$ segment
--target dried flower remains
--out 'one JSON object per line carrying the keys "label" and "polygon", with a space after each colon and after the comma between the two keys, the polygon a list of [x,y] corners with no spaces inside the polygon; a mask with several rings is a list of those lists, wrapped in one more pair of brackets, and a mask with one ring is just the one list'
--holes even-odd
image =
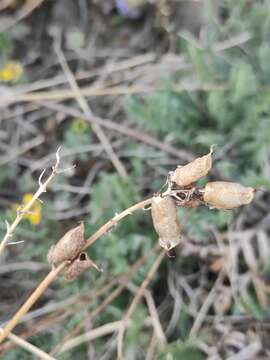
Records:
{"label": "dried flower remains", "polygon": [[64,261],[70,261],[74,260],[83,249],[85,244],[84,233],[84,225],[82,222],[80,225],[68,231],[56,244],[51,246],[48,253],[47,257],[48,261],[51,265],[58,265]]}
{"label": "dried flower remains", "polygon": [[103,271],[102,269],[98,267],[98,265],[93,262],[85,252],[81,252],[77,258],[69,265],[65,272],[65,277],[66,281],[72,281],[76,279],[77,277],[88,269],[94,267],[97,271],[101,272]]}
{"label": "dried flower remains", "polygon": [[174,183],[181,188],[188,186],[197,181],[201,178],[207,175],[210,170],[212,166],[212,160],[213,146],[211,146],[209,153],[203,156],[198,158],[187,164],[183,166],[180,166],[174,171],[169,175],[169,181]]}
{"label": "dried flower remains", "polygon": [[255,192],[255,189],[251,187],[246,187],[238,183],[232,182],[217,181],[215,182],[208,182],[204,188],[203,199],[206,204],[213,208],[225,210],[229,210],[238,207],[249,204],[253,200]]}
{"label": "dried flower remains", "polygon": [[159,240],[160,246],[168,251],[175,247],[180,243],[181,239],[181,226],[179,221],[177,217],[177,208],[174,199],[170,196],[164,196],[160,195],[153,196],[152,201],[152,207],[151,209],[153,224],[156,231],[159,236]]}
{"label": "dried flower remains", "polygon": [[163,193],[153,196],[152,201],[152,219],[154,227],[159,237],[160,246],[168,251],[176,247],[181,242],[181,228],[180,223],[177,217],[177,206],[191,208],[195,208],[200,205],[205,205],[220,210],[230,210],[248,204],[254,199],[255,189],[251,187],[246,187],[238,183],[221,181],[208,182],[203,189],[196,187],[196,182],[200,179],[208,174],[212,166],[212,160],[213,146],[211,146],[209,153],[192,161],[184,166],[178,168],[174,171],[169,173],[168,180],[168,189]]}

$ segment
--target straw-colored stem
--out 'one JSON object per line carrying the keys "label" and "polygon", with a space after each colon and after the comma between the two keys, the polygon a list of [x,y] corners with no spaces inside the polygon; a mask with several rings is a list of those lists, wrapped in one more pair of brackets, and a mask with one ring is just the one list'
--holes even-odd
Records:
{"label": "straw-colored stem", "polygon": [[117,214],[111,219],[97,230],[94,234],[87,239],[85,247],[86,248],[93,244],[96,241],[103,235],[107,232],[114,228],[120,220],[129,215],[130,215],[137,210],[142,209],[151,204],[152,198],[148,198],[148,199],[142,201],[128,208],[122,212],[118,214]]}
{"label": "straw-colored stem", "polygon": [[4,250],[9,240],[12,236],[16,228],[23,218],[25,214],[27,214],[36,201],[38,201],[39,198],[42,193],[46,192],[47,188],[47,187],[57,173],[60,162],[60,156],[59,154],[60,148],[59,148],[56,153],[56,162],[54,166],[52,167],[52,171],[51,173],[44,183],[42,183],[42,177],[45,171],[45,169],[41,174],[39,180],[39,187],[35,194],[33,196],[31,200],[22,208],[17,210],[17,215],[15,219],[11,225],[10,226],[7,222],[7,230],[5,235],[0,245],[0,255]]}
{"label": "straw-colored stem", "polygon": [[[32,294],[8,323],[0,335],[0,343],[5,339],[20,320],[28,311],[31,307],[58,275],[62,271],[65,266],[65,263],[61,263],[57,268],[52,270],[44,279]],[[87,240],[85,247],[86,248],[92,244],[112,228],[122,219],[127,216],[131,214],[135,211],[143,208],[151,203],[151,197],[130,207],[119,214],[117,214],[110,220],[106,223],[95,233]]]}
{"label": "straw-colored stem", "polygon": [[154,276],[156,272],[160,265],[164,255],[164,251],[162,251],[157,258],[151,267],[144,280],[138,290],[130,305],[128,310],[123,320],[122,319],[122,324],[119,330],[117,342],[117,359],[119,360],[123,360],[123,342],[125,330],[130,319],[138,303],[143,295],[145,290]]}
{"label": "straw-colored stem", "polygon": [[1,333],[0,334],[0,343],[7,337],[20,320],[28,311],[32,306],[39,298],[58,275],[63,269],[66,265],[65,262],[61,264],[55,269],[52,269],[38,286],[27,300],[21,307],[8,323]]}

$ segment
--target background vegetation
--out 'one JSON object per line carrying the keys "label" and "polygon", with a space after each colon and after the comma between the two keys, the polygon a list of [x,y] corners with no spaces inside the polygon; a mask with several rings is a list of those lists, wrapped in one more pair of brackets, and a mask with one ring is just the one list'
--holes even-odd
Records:
{"label": "background vegetation", "polygon": [[[76,168],[58,175],[47,193],[43,195],[38,218],[27,217],[19,226],[12,240],[25,243],[9,246],[1,260],[1,300],[0,314],[3,323],[11,316],[48,271],[46,256],[49,247],[67,230],[83,219],[87,237],[115,214],[160,189],[165,182],[167,173],[195,156],[207,153],[211,144],[215,144],[214,168],[208,179],[227,179],[270,191],[270,66],[270,7],[267,1],[230,0],[217,2],[160,1],[140,7],[141,16],[133,20],[120,14],[113,2],[65,1],[46,1],[28,16],[9,28],[8,23],[16,17],[28,1],[21,5],[15,1],[1,13],[0,23],[7,24],[0,36],[0,94],[0,150],[0,231],[2,239],[5,232],[5,220],[12,221],[16,213],[17,204],[23,203],[25,194],[33,194],[38,186],[37,180],[41,171],[52,164],[57,146],[62,145],[62,168],[76,164]],[[227,358],[247,349],[251,357],[268,355],[269,284],[269,194],[259,191],[253,205],[235,212],[223,212],[201,208],[195,211],[178,210],[184,224],[184,239],[188,246],[178,249],[176,259],[164,259],[150,287],[167,343],[156,343],[154,359],[203,359],[208,357]],[[114,278],[120,281],[135,261],[148,253],[157,240],[148,212],[141,211],[127,218],[89,249],[89,255],[105,270],[102,275],[91,270],[69,285],[61,278],[49,289],[31,312],[30,320],[24,322],[14,331],[48,353],[79,324],[83,324],[79,333],[122,319],[131,300],[153,262],[153,256],[135,273],[131,282],[114,301],[89,322],[82,322],[113,290],[113,285],[98,298],[97,290]],[[70,88],[54,46],[59,41],[66,58],[81,87],[90,87],[94,93],[86,98],[93,114],[139,132],[140,140],[103,128],[111,144],[128,173],[128,179],[123,179],[115,170],[89,122],[80,117],[67,115],[67,109],[80,109],[75,99],[65,94],[61,100],[64,109],[51,107],[56,104],[47,94]],[[126,359],[144,359],[152,337],[152,328],[145,323],[149,317],[147,304],[141,301],[134,314],[124,342]],[[84,343],[56,357],[62,359],[110,359],[115,357],[115,334]],[[216,292],[203,318],[196,341],[189,339],[190,332],[213,286]],[[4,344],[0,348],[5,360],[34,358],[20,348]],[[39,102],[12,100],[7,96],[33,94],[34,89],[44,91]],[[149,135],[176,150],[174,155],[148,143],[144,135]],[[218,272],[227,265],[227,275],[221,283],[218,279]],[[6,67],[11,61],[17,61],[9,79]],[[109,89],[109,95],[98,96],[94,89]],[[116,95],[115,86],[122,87],[121,95]]]}

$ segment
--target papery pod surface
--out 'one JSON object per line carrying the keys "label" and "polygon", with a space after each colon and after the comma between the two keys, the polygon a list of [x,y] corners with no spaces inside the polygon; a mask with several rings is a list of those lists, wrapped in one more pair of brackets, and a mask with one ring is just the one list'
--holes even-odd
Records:
{"label": "papery pod surface", "polygon": [[189,185],[197,181],[201,178],[207,175],[212,167],[212,159],[213,147],[211,147],[209,153],[201,157],[197,158],[191,162],[183,166],[179,166],[175,171],[171,173],[170,177],[170,181],[175,183],[180,187],[184,187]]}
{"label": "papery pod surface", "polygon": [[238,183],[232,182],[217,181],[215,182],[211,182],[207,183],[204,190],[203,199],[205,203],[214,208],[219,209],[228,210],[249,204],[254,198],[255,193],[255,189],[251,187],[246,187]]}
{"label": "papery pod surface", "polygon": [[175,202],[172,197],[168,196],[157,195],[152,197],[152,204],[151,211],[154,228],[159,236],[159,242],[161,247],[167,250],[169,250],[173,248],[179,244],[181,240],[181,226],[179,221],[177,217],[177,210]]}
{"label": "papery pod surface", "polygon": [[92,267],[99,271],[102,271],[89,257],[86,252],[83,252],[79,254],[79,255],[68,267],[65,272],[65,277],[66,281],[72,281],[76,279],[77,277],[88,269]]}
{"label": "papery pod surface", "polygon": [[64,261],[69,260],[73,260],[82,250],[85,244],[84,233],[84,225],[82,222],[80,225],[70,230],[54,245],[50,247],[47,257],[49,264],[57,265]]}

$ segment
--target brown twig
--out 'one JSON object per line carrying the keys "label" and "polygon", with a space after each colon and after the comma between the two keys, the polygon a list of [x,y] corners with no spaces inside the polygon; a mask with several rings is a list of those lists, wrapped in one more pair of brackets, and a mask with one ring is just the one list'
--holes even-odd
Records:
{"label": "brown twig", "polygon": [[91,245],[102,236],[117,225],[117,223],[125,217],[140,209],[142,209],[151,204],[152,198],[148,198],[148,199],[142,201],[128,208],[122,212],[118,214],[114,214],[116,215],[106,223],[97,231],[91,236],[86,240],[86,244],[84,248],[85,249]]}
{"label": "brown twig", "polygon": [[[74,91],[69,89],[60,89],[53,91],[44,91],[36,92],[25,94],[14,94],[12,93],[2,96],[1,101],[2,104],[7,104],[9,105],[15,102],[26,102],[49,101],[57,101],[70,99],[74,98]],[[106,88],[96,88],[89,86],[91,87],[87,87],[81,88],[80,92],[81,96],[90,97],[95,97],[112,95],[114,96],[123,95],[127,95],[145,93],[151,92],[155,90],[155,88],[147,86],[114,86]]]}
{"label": "brown twig", "polygon": [[119,330],[117,342],[117,359],[122,360],[123,358],[123,341],[125,329],[127,325],[129,320],[132,315],[146,288],[151,280],[155,274],[159,266],[160,265],[164,255],[164,252],[162,251],[157,258],[151,267],[144,280],[141,285],[132,301],[132,302],[124,318],[122,321],[121,326]]}
{"label": "brown twig", "polygon": [[51,283],[58,275],[64,268],[66,264],[64,263],[60,264],[56,269],[52,269],[35,290],[27,300],[20,308],[17,312],[8,323],[3,330],[0,335],[0,343],[7,337],[20,320],[28,311],[37,300],[45,291]]}
{"label": "brown twig", "polygon": [[87,116],[82,112],[74,108],[61,104],[41,101],[41,105],[45,107],[62,113],[71,116],[81,118],[87,120],[90,124],[95,123],[103,127],[127,136],[136,140],[143,143],[161,150],[175,157],[187,162],[193,160],[194,156],[190,153],[184,150],[179,150],[172,146],[164,142],[162,142],[144,132],[127,126],[122,124],[116,123],[108,119],[103,119],[99,117],[91,115],[92,116]]}
{"label": "brown twig", "polygon": [[52,167],[52,171],[50,175],[43,184],[42,182],[42,178],[44,174],[45,170],[42,172],[39,178],[39,187],[35,194],[33,196],[31,200],[22,208],[17,210],[17,215],[13,223],[10,225],[6,221],[7,226],[7,230],[5,235],[0,245],[0,255],[4,250],[9,240],[12,236],[14,231],[17,226],[21,221],[23,218],[25,214],[27,214],[33,205],[39,198],[42,193],[46,192],[47,188],[47,187],[52,180],[55,176],[57,174],[60,162],[60,158],[59,151],[60,153],[60,148],[59,148],[56,153],[56,162],[54,166]]}
{"label": "brown twig", "polygon": [[209,293],[206,298],[194,322],[189,334],[191,338],[196,336],[201,327],[207,313],[209,309],[212,304],[216,294],[218,288],[223,281],[225,276],[225,273],[222,269],[219,274],[214,285]]}
{"label": "brown twig", "polygon": [[[21,318],[21,317],[25,315],[31,307],[38,299],[44,292],[51,283],[56,279],[59,274],[65,267],[65,262],[61,264],[56,268],[52,270],[39,285],[32,294],[8,323],[0,335],[0,343],[3,341],[17,324]],[[136,204],[125,210],[119,214],[115,215],[113,219],[110,220],[105,224],[94,234],[86,241],[85,249],[86,248],[95,242],[99,238],[103,235],[110,229],[116,225],[120,220],[127,216],[131,214],[135,211],[143,208],[151,203],[151,198]]]}
{"label": "brown twig", "polygon": [[85,320],[77,325],[51,352],[51,354],[61,353],[67,342],[70,338],[76,336],[83,327],[84,327],[85,323],[89,323],[91,321],[113,301],[124,289],[130,281],[132,277],[134,277],[137,272],[151,255],[157,250],[158,246],[153,247],[147,254],[143,256],[139,259],[131,266],[126,274],[119,282],[120,282],[119,286],[104,299],[99,306],[92,311],[86,318]]}
{"label": "brown twig", "polygon": [[[34,356],[36,356],[43,360],[55,360],[55,358],[54,358],[42,350],[30,343],[18,336],[14,334],[10,333],[8,336],[8,337],[12,342],[21,347],[29,352]],[[1,327],[0,329],[0,333],[2,331]]]}
{"label": "brown twig", "polygon": [[16,15],[9,20],[7,24],[3,23],[1,27],[0,25],[0,32],[2,32],[6,31],[28,16],[29,15],[39,6],[45,1],[43,0],[29,0],[31,1],[27,1],[24,6],[20,9]]}
{"label": "brown twig", "polygon": [[[86,100],[81,93],[81,90],[74,76],[69,67],[65,57],[61,49],[60,44],[58,47],[58,41],[55,46],[55,50],[58,57],[63,70],[70,85],[70,86],[74,93],[74,95],[85,116],[90,117],[92,116],[92,112]],[[92,128],[103,146],[105,150],[116,170],[123,179],[127,180],[128,176],[125,168],[123,164],[119,159],[114,150],[109,140],[100,125],[93,123]]]}

